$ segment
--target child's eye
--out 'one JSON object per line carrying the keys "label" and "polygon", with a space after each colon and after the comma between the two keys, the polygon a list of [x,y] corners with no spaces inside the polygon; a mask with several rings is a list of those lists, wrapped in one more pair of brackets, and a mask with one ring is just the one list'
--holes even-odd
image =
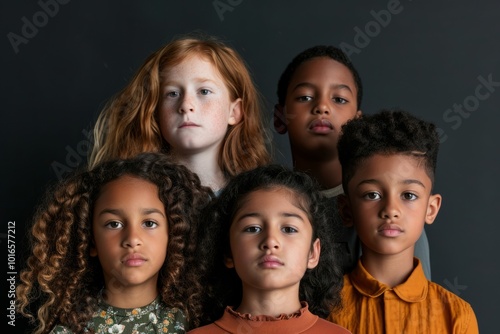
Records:
{"label": "child's eye", "polygon": [[376,192],[368,192],[370,193],[367,193],[362,197],[369,200],[377,200],[381,198],[380,194]]}
{"label": "child's eye", "polygon": [[418,197],[418,196],[413,193],[409,192],[403,194],[403,198],[406,200],[413,201],[419,198]]}
{"label": "child's eye", "polygon": [[255,233],[257,233],[261,231],[262,229],[260,227],[256,226],[249,226],[244,229],[244,232]]}
{"label": "child's eye", "polygon": [[123,227],[123,224],[121,222],[117,221],[111,221],[107,223],[106,222],[105,226],[110,229],[117,229]]}
{"label": "child's eye", "polygon": [[201,89],[200,92],[201,95],[208,95],[212,92],[210,90],[206,89]]}
{"label": "child's eye", "polygon": [[172,97],[174,98],[179,96],[180,95],[179,92],[175,91],[170,91],[172,92],[169,92],[165,95],[168,97]]}
{"label": "child's eye", "polygon": [[289,234],[293,233],[297,233],[298,231],[298,230],[292,227],[288,226],[284,227],[283,226],[281,230],[285,233]]}
{"label": "child's eye", "polygon": [[147,220],[143,222],[143,226],[147,227],[148,228],[156,228],[158,225],[158,223],[152,220]]}
{"label": "child's eye", "polygon": [[307,102],[312,100],[312,97],[310,96],[299,96],[298,98],[297,96],[297,101],[302,102]]}
{"label": "child's eye", "polygon": [[340,104],[344,104],[348,102],[346,99],[339,97],[334,97],[333,100],[336,103]]}

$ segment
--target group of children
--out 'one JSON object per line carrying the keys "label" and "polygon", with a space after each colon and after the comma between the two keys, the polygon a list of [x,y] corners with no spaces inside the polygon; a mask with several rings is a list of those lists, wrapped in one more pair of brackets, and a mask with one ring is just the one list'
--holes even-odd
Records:
{"label": "group of children", "polygon": [[331,46],[317,46],[300,53],[287,67],[278,82],[278,102],[274,111],[276,131],[289,135],[294,169],[272,163],[266,143],[259,96],[245,62],[236,51],[215,38],[177,38],[150,56],[123,90],[112,99],[99,116],[94,129],[94,145],[87,165],[49,189],[35,216],[32,228],[31,251],[17,289],[18,311],[36,323],[35,333],[441,333],[479,333],[476,318],[470,304],[431,281],[428,247],[423,225],[433,223],[441,204],[441,196],[432,192],[439,142],[434,125],[400,110],[384,110],[372,115],[362,115],[360,107],[363,89],[358,72],[341,50]]}

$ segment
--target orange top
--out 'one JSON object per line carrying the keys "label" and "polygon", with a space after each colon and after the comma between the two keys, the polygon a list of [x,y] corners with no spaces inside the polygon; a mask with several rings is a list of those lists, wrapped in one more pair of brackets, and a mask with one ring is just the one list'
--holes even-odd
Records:
{"label": "orange top", "polygon": [[462,333],[475,334],[479,333],[477,321],[471,305],[441,286],[426,279],[420,261],[414,257],[414,270],[405,282],[393,288],[379,282],[368,273],[359,259],[354,271],[344,276],[344,287],[342,292],[343,302],[343,309],[336,314],[332,313],[328,319],[350,330],[354,333],[383,333],[388,334],[399,333]]}
{"label": "orange top", "polygon": [[272,333],[277,334],[281,333],[286,334],[294,333],[315,334],[329,333],[336,334],[351,334],[351,332],[337,325],[320,318],[309,311],[307,303],[302,303],[302,308],[297,312],[291,315],[281,315],[277,317],[266,316],[264,315],[253,316],[249,314],[242,314],[235,311],[230,307],[227,307],[222,317],[218,320],[211,324],[194,329],[188,332],[188,334],[206,334],[248,333],[263,334]]}

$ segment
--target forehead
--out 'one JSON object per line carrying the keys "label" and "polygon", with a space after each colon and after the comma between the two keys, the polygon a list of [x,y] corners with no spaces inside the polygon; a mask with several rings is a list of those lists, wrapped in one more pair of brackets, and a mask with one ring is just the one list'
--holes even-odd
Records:
{"label": "forehead", "polygon": [[424,159],[410,154],[395,153],[393,154],[376,154],[369,157],[360,162],[351,180],[354,184],[365,179],[384,180],[398,180],[417,179],[430,188],[432,181],[427,170]]}
{"label": "forehead", "polygon": [[293,89],[294,86],[304,82],[313,83],[342,84],[348,85],[354,93],[357,91],[353,75],[349,68],[339,62],[328,57],[316,57],[306,61],[298,66],[291,78],[288,89]]}

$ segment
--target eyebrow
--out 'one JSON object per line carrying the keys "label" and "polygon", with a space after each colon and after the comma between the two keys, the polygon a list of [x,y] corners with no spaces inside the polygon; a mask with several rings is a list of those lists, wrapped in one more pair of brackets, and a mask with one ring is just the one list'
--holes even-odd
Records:
{"label": "eyebrow", "polygon": [[[304,219],[299,215],[294,213],[286,212],[281,212],[277,215],[280,217],[286,218],[290,217],[297,218],[302,221],[304,221]],[[238,221],[240,221],[245,218],[250,217],[256,217],[258,218],[263,216],[259,213],[255,212],[250,212],[243,215],[238,218]]]}
{"label": "eyebrow", "polygon": [[[215,85],[217,85],[217,82],[214,80],[208,78],[204,78],[200,77],[201,78],[195,78],[194,81],[198,83],[211,83]],[[178,84],[177,83],[175,79],[167,81],[163,80],[161,83],[162,86],[174,85]]]}
{"label": "eyebrow", "polygon": [[[124,213],[124,211],[120,209],[114,209],[108,208],[102,210],[98,213],[99,217],[101,215],[108,214],[119,215],[123,215]],[[145,215],[147,215],[155,213],[160,215],[165,218],[165,215],[159,210],[155,208],[144,208],[146,209],[141,209],[141,213]]]}
{"label": "eyebrow", "polygon": [[[313,84],[308,82],[302,82],[293,87],[292,91],[295,91],[296,89],[304,87],[309,88],[313,88],[317,87]],[[341,89],[345,89],[349,90],[352,94],[352,90],[348,85],[342,84],[333,84],[329,86],[331,87],[330,88],[338,89],[343,90]]]}
{"label": "eyebrow", "polygon": [[[425,189],[426,188],[424,184],[420,181],[416,179],[406,179],[399,183],[407,185],[411,184],[415,184],[419,185]],[[377,184],[381,183],[377,180],[373,179],[366,179],[368,180],[363,180],[357,184],[357,188],[358,187],[364,184]]]}

